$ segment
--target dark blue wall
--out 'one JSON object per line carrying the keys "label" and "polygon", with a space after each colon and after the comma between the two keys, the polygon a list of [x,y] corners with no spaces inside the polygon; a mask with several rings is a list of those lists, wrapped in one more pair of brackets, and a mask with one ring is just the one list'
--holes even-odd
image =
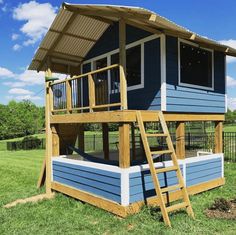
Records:
{"label": "dark blue wall", "polygon": [[219,113],[224,113],[225,111],[225,57],[223,53],[218,52],[214,51],[214,91],[211,91],[198,88],[191,88],[180,86],[178,84],[178,39],[175,37],[166,36],[166,71],[167,93],[167,111],[180,112],[196,112]]}
{"label": "dark blue wall", "polygon": [[[145,110],[147,109],[160,110],[160,46],[160,38],[146,42],[144,45],[144,75],[145,79],[144,84],[144,88],[135,90],[128,91],[128,109],[141,109]],[[116,22],[114,25],[110,26],[94,46],[89,52],[86,57],[85,61],[92,58],[106,53],[119,48],[119,30],[118,25]],[[129,44],[136,41],[151,35],[150,33],[140,29],[127,25],[126,30],[126,43]],[[110,94],[110,102],[119,102],[119,94]]]}

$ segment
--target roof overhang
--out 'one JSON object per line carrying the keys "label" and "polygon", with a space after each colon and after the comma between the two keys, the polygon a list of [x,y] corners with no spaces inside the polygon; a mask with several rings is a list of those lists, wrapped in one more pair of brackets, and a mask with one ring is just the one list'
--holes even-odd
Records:
{"label": "roof overhang", "polygon": [[127,24],[137,27],[155,34],[164,34],[178,37],[192,41],[199,44],[200,46],[210,48],[222,52],[226,55],[232,56],[236,56],[236,49],[221,44],[215,41],[199,35],[185,28],[180,26],[161,16],[151,11],[141,8],[124,6],[102,5],[82,5],[63,3],[57,15],[39,47],[29,67],[30,70],[43,71],[49,66],[53,72],[76,74],[78,74],[80,65],[90,50],[96,43],[109,26],[121,18],[123,18]]}

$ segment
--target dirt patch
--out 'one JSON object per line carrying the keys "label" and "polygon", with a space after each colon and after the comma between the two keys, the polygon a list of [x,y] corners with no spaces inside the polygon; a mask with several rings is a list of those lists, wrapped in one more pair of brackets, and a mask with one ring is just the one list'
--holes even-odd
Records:
{"label": "dirt patch", "polygon": [[216,199],[212,206],[210,208],[206,210],[206,215],[210,218],[227,219],[231,219],[236,220],[236,199],[232,200],[227,200],[223,198],[219,198],[221,199]]}

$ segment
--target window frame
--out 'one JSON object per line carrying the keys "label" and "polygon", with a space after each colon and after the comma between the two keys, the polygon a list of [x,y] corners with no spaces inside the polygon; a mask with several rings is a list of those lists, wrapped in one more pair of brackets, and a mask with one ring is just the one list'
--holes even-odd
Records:
{"label": "window frame", "polygon": [[[141,83],[139,84],[127,87],[127,91],[130,91],[144,88],[145,78],[144,80],[145,74],[144,69],[145,71],[144,58],[145,54],[144,47],[145,43],[152,40],[159,38],[161,38],[161,35],[151,35],[149,36],[144,38],[128,44],[126,46],[126,50],[133,47],[140,45],[141,45]],[[118,53],[119,53],[119,48],[116,49],[108,52],[92,58],[82,62],[81,65],[82,68],[83,64],[91,63],[92,70],[93,68],[94,61],[95,61],[102,58],[107,57],[107,65],[110,66],[111,64],[111,55]],[[117,92],[117,90],[112,90],[111,88],[111,84],[110,71],[108,71],[108,81],[109,95],[113,94]]]}
{"label": "window frame", "polygon": [[[200,47],[200,45],[196,43],[190,42],[190,41],[178,38],[178,85],[184,87],[200,89],[212,91],[214,91],[214,50],[212,49],[207,48],[203,47]],[[211,52],[212,58],[212,63],[211,61],[212,67],[212,72],[211,83],[211,87],[204,86],[200,85],[190,84],[185,82],[181,82],[181,54],[180,49],[181,51],[180,44],[181,42],[195,47],[203,50]]]}

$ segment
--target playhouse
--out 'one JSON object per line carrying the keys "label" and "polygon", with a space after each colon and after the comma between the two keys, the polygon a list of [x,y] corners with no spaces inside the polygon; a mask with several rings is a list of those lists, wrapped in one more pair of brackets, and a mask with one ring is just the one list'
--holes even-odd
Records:
{"label": "playhouse", "polygon": [[[158,156],[170,154],[169,149],[155,149],[156,161],[151,165],[145,161],[148,150],[144,131],[145,123],[161,121],[165,128],[165,122],[176,122],[176,137],[175,150],[183,181],[189,195],[202,192],[224,184],[224,163],[222,149],[222,124],[226,107],[226,55],[236,56],[236,50],[194,33],[146,9],[134,7],[101,5],[77,5],[64,3],[38,49],[29,67],[30,70],[45,71],[46,85],[46,157],[42,169],[39,186],[46,177],[46,189],[49,194],[52,190],[60,192],[124,217],[130,214],[138,212],[143,204],[160,205],[160,200],[156,196],[154,179],[150,168],[159,169],[159,189],[166,193],[162,199],[166,201],[173,201],[181,198],[181,192],[174,187],[179,180],[174,171],[164,172],[164,168],[174,166],[170,158],[166,157],[163,161],[158,160]],[[195,122],[198,121],[215,121],[215,144],[214,151],[190,158],[185,150],[185,122]],[[103,151],[99,153],[87,153],[84,147],[84,126],[88,123],[98,123],[102,124],[103,142]],[[118,151],[109,151],[109,123],[118,123]],[[138,148],[135,142],[134,131],[138,123],[143,144]],[[55,81],[51,73],[68,74],[67,79]],[[169,138],[167,133],[157,135]],[[168,193],[162,187],[170,187]],[[73,155],[75,148],[80,151]]]}

